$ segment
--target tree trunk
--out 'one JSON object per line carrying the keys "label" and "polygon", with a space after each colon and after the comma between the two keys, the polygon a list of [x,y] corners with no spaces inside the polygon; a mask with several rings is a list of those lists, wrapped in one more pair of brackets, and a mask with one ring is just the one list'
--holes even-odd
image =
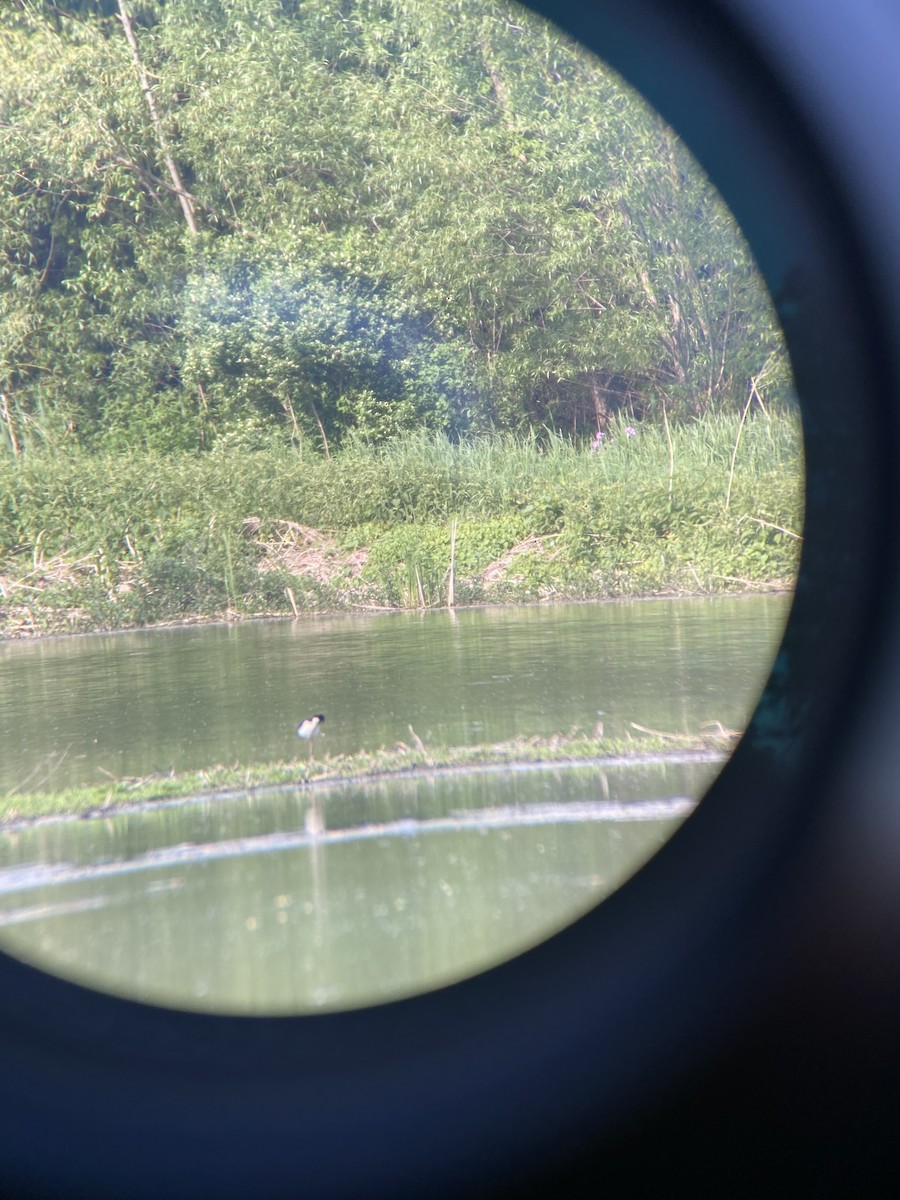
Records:
{"label": "tree trunk", "polygon": [[597,432],[605,431],[609,424],[609,411],[605,391],[600,385],[596,374],[592,373],[589,377],[589,387],[593,405]]}
{"label": "tree trunk", "polygon": [[118,0],[118,15],[123,27],[139,77],[141,88],[145,98],[156,135],[159,149],[182,208],[185,220],[191,233],[197,235],[198,229],[192,199],[185,189],[177,164],[169,148],[162,123],[147,73],[141,58],[131,19],[126,9],[124,0]]}

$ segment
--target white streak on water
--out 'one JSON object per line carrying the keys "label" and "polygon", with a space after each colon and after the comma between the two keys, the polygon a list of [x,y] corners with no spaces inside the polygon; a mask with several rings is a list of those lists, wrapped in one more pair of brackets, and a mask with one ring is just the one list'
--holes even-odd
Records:
{"label": "white streak on water", "polygon": [[357,776],[318,776],[310,780],[299,779],[294,783],[261,784],[243,788],[229,788],[181,796],[161,797],[131,803],[123,802],[108,808],[102,807],[79,814],[63,813],[7,821],[0,824],[0,835],[26,828],[90,819],[104,820],[134,814],[173,808],[191,807],[221,801],[294,792],[312,796],[333,791],[365,789],[381,785],[387,781],[403,786],[425,779],[456,778],[464,775],[546,773],[557,774],[563,771],[584,771],[597,768],[612,770],[664,765],[722,764],[728,756],[717,750],[686,750],[637,754],[597,756],[588,758],[458,764],[435,766],[424,764],[396,769],[387,769]]}
{"label": "white streak on water", "polygon": [[[36,889],[250,855],[287,851],[307,847],[402,837],[420,837],[431,833],[473,831],[592,822],[624,823],[669,820],[686,817],[696,806],[696,800],[684,796],[632,802],[594,801],[536,804],[525,807],[512,805],[452,813],[442,817],[420,820],[412,817],[386,822],[331,830],[314,827],[207,843],[184,843],[158,848],[130,859],[89,865],[65,863],[24,865],[0,871],[0,897]],[[9,912],[0,914],[0,925],[8,922]]]}
{"label": "white streak on water", "polygon": [[43,903],[20,907],[0,912],[0,928],[32,921],[96,910],[106,907],[110,899],[102,895],[57,903]]}

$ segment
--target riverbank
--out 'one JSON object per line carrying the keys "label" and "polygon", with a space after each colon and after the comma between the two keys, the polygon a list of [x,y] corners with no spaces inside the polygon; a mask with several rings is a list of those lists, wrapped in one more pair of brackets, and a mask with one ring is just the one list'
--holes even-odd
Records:
{"label": "riverbank", "polygon": [[792,587],[801,542],[803,470],[799,429],[792,417],[771,415],[745,421],[720,416],[673,429],[621,426],[596,451],[557,439],[484,438],[455,445],[440,437],[412,435],[379,449],[357,443],[331,458],[309,458],[284,447],[164,457],[138,453],[33,457],[0,461],[0,637],[14,637],[318,612],[787,590]]}
{"label": "riverbank", "polygon": [[204,798],[212,800],[231,794],[286,787],[326,788],[349,783],[481,769],[513,769],[544,764],[595,766],[599,769],[663,761],[720,763],[735,746],[738,733],[715,726],[691,735],[672,734],[635,727],[634,737],[612,740],[577,732],[548,738],[519,738],[498,744],[454,747],[427,746],[413,734],[412,744],[398,743],[392,748],[306,761],[299,759],[271,763],[220,765],[199,771],[110,780],[100,784],[59,790],[0,796],[0,829],[50,818],[98,816],[162,803]]}

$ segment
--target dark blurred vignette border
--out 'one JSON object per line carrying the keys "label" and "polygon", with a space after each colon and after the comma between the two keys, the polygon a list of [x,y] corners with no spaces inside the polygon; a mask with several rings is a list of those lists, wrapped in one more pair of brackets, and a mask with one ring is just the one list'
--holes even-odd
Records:
{"label": "dark blurred vignette border", "polygon": [[245,1020],[165,1012],[88,992],[0,956],[0,1192],[24,1197],[456,1197],[538,1195],[862,1196],[887,1194],[900,1169],[894,1118],[899,1106],[900,888],[896,868],[900,637],[897,596],[897,389],[900,346],[900,141],[891,116],[900,108],[900,19],[889,0],[681,0],[562,3],[543,9],[621,71],[683,134],[742,223],[772,290],[791,349],[803,411],[807,454],[806,539],[792,618],[768,687],[747,734],[694,819],[612,900],[541,947],[474,980],[419,998],[362,1012],[311,1018]]}

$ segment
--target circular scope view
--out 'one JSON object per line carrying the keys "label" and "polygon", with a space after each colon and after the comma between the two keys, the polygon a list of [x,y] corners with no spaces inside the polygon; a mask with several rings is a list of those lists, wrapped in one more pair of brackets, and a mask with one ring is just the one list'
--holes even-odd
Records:
{"label": "circular scope view", "polygon": [[602,63],[524,7],[482,0],[64,0],[49,6],[14,0],[0,11],[0,798],[0,949],[68,979],[151,1003],[225,1013],[301,1013],[377,1003],[439,986],[506,960],[573,921],[629,878],[689,816],[748,722],[784,629],[802,538],[802,442],[786,349],[762,278],[728,209],[674,132]]}

